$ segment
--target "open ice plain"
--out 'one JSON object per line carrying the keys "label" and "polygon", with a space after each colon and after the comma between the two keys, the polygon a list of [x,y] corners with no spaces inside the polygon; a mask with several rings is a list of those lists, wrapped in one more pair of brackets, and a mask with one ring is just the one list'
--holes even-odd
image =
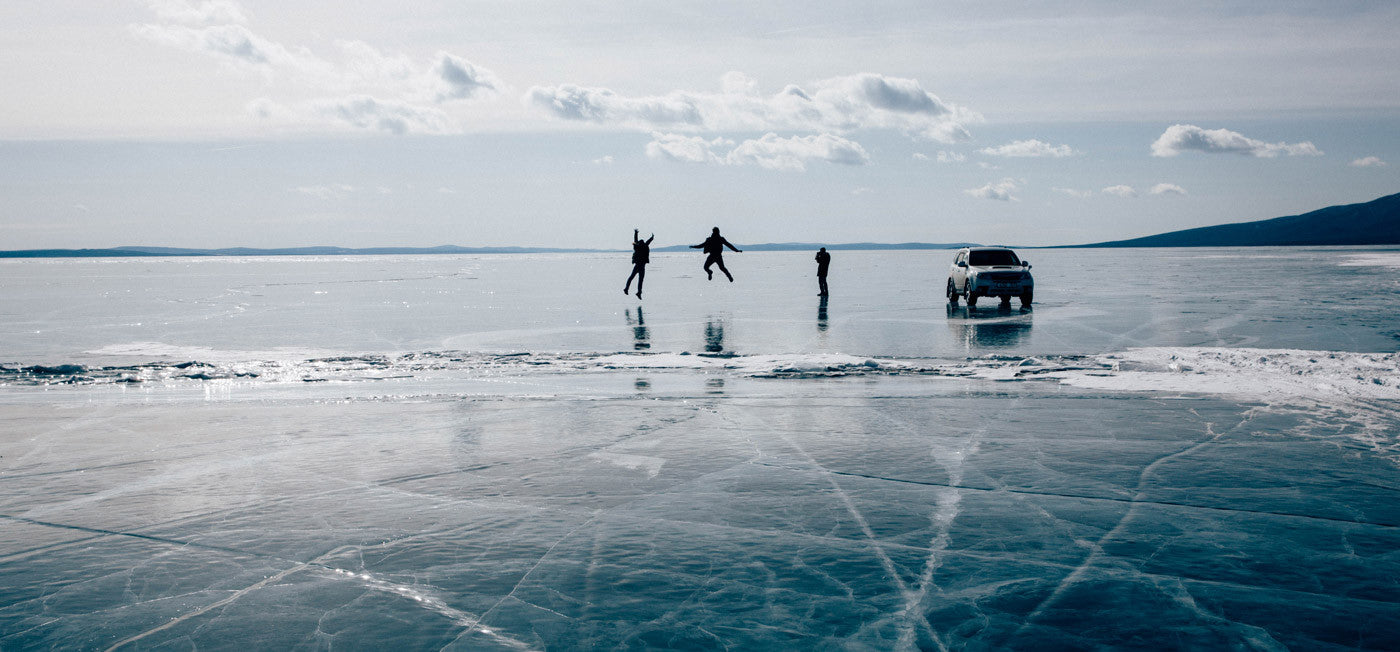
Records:
{"label": "open ice plain", "polygon": [[563,649],[586,647],[923,649],[1086,648],[1400,649],[1400,325],[1400,251],[1339,249],[1025,251],[1038,282],[1035,310],[945,308],[940,291],[951,252],[836,252],[830,302],[820,304],[809,253],[730,255],[736,284],[705,282],[698,256],[655,255],[642,303],[619,293],[628,268],[625,255],[0,261],[0,316],[0,647],[110,649],[268,648]]}

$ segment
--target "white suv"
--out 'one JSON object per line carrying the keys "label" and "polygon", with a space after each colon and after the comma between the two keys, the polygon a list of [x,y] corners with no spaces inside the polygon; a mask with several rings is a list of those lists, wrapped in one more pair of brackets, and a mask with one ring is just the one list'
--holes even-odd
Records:
{"label": "white suv", "polygon": [[964,298],[969,307],[974,307],[980,296],[995,296],[1000,298],[1003,305],[1008,305],[1012,296],[1019,297],[1023,308],[1028,308],[1032,302],[1034,283],[1028,262],[1019,259],[1012,249],[1002,247],[971,247],[960,249],[950,269],[946,292],[949,304],[956,305],[960,296]]}

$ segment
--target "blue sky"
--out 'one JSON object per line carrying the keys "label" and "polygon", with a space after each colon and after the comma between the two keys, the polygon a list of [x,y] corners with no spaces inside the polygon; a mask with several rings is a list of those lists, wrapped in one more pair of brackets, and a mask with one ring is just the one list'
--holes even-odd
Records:
{"label": "blue sky", "polygon": [[20,1],[0,7],[7,42],[0,44],[0,231],[4,249],[83,246],[516,245],[623,247],[633,227],[658,234],[658,245],[698,241],[716,224],[735,242],[975,241],[1033,245],[1087,242],[1289,214],[1400,192],[1400,5],[1391,2],[1021,3],[667,2],[303,2],[119,0],[75,11],[61,3]]}

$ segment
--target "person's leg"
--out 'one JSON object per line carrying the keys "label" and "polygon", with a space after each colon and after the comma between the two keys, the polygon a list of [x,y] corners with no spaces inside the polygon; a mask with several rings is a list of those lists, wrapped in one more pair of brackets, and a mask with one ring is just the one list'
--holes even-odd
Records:
{"label": "person's leg", "polygon": [[[632,281],[634,277],[637,277],[642,267],[635,265],[631,273],[628,278],[624,288],[624,294],[630,294],[630,286]],[[640,290],[640,282],[639,284],[639,292]]]}
{"label": "person's leg", "polygon": [[828,291],[827,280],[826,276],[818,276],[819,281],[820,295],[824,296],[828,295]]}
{"label": "person's leg", "polygon": [[717,258],[716,263],[719,269],[723,272],[730,282],[733,282],[734,278],[727,269],[724,264],[722,258]]}
{"label": "person's leg", "polygon": [[713,256],[709,256],[706,260],[704,266],[704,270],[707,274],[707,278],[710,280],[713,280],[713,273],[710,267],[715,264],[718,260]]}
{"label": "person's leg", "polygon": [[644,265],[638,265],[636,269],[637,281],[637,287],[636,296],[639,300],[642,296],[643,285],[645,273]]}

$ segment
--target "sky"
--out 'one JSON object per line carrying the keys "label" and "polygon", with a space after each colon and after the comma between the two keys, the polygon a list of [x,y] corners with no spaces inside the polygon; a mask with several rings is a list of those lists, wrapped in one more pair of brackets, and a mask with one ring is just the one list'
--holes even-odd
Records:
{"label": "sky", "polygon": [[634,227],[658,235],[655,246],[700,242],[715,225],[733,242],[975,242],[1035,246],[1121,239],[1199,226],[1270,218],[1400,193],[1400,2],[897,2],[491,1],[109,0],[97,3],[9,0],[0,14],[0,249],[150,246],[217,247],[505,245],[626,249]]}

